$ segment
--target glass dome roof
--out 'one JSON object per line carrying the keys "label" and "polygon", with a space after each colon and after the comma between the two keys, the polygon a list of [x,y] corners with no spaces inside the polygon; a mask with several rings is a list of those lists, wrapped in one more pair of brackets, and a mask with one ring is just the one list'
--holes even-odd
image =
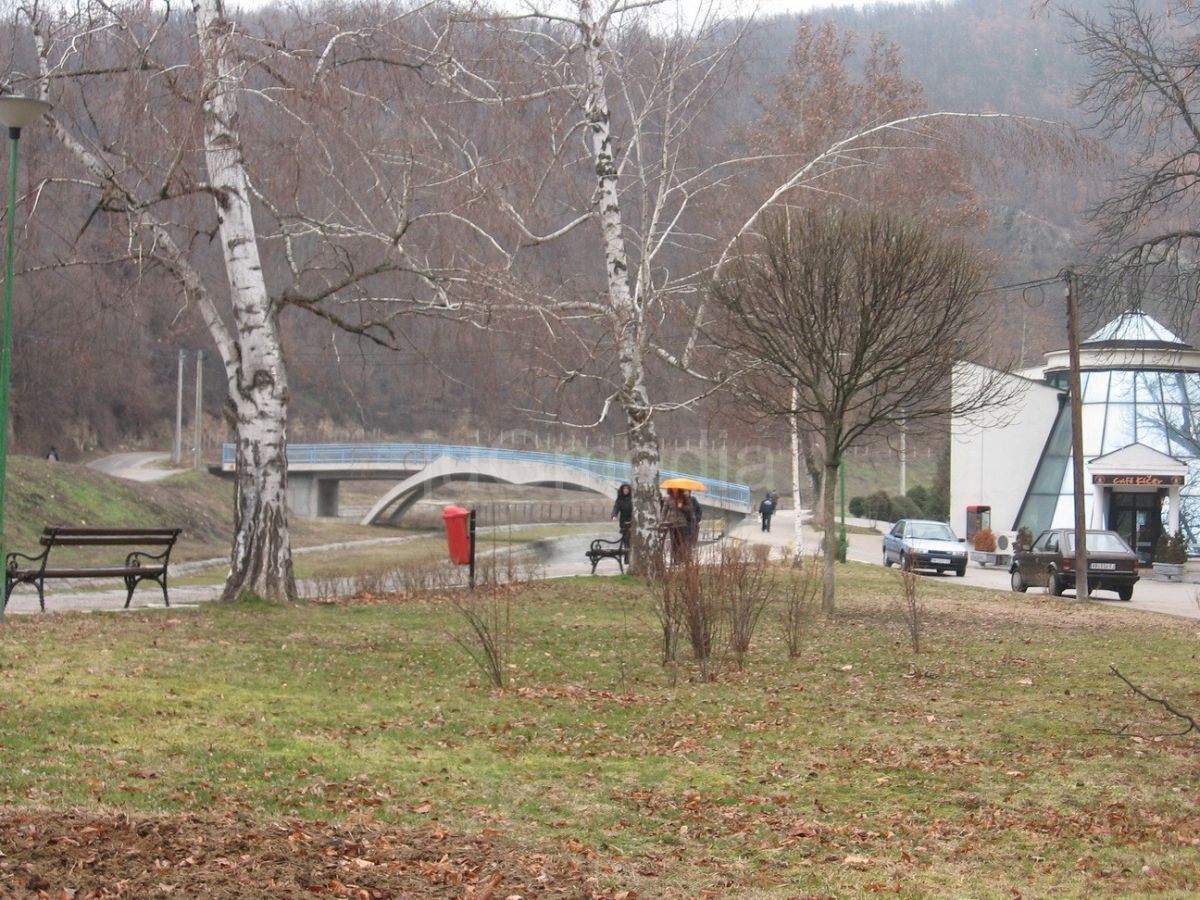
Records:
{"label": "glass dome roof", "polygon": [[1140,310],[1125,312],[1098,330],[1081,343],[1085,345],[1108,344],[1120,344],[1126,346],[1133,344],[1157,346],[1167,345],[1183,348],[1191,348],[1183,340],[1153,318]]}

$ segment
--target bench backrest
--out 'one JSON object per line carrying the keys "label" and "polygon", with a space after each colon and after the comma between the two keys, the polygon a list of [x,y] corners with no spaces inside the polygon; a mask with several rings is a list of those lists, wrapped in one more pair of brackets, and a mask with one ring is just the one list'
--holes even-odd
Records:
{"label": "bench backrest", "polygon": [[173,546],[182,529],[160,528],[94,528],[59,526],[48,526],[43,531],[40,542],[43,546],[61,545],[78,546],[110,546],[129,545],[152,546]]}

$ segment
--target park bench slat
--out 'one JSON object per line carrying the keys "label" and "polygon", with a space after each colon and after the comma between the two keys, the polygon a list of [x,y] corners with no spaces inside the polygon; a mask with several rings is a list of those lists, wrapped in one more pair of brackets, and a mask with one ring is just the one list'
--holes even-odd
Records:
{"label": "park bench slat", "polygon": [[78,536],[44,536],[40,538],[40,543],[44,546],[56,545],[65,546],[128,546],[132,545],[153,546],[168,546],[174,543],[174,538],[168,538],[156,536],[142,537],[130,535],[122,535],[109,538],[100,535]]}

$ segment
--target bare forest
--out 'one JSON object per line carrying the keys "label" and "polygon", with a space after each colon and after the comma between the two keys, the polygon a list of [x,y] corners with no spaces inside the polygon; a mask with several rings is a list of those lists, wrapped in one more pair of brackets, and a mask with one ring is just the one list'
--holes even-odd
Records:
{"label": "bare forest", "polygon": [[[166,446],[173,421],[178,354],[186,349],[188,391],[197,349],[206,352],[205,404],[208,441],[228,440],[223,387],[210,334],[169,272],[131,258],[128,230],[102,199],[76,186],[75,165],[45,129],[34,127],[22,140],[19,283],[16,300],[13,414],[15,447],[36,454],[52,443],[72,457],[131,444]],[[397,157],[378,183],[340,184],[371,219],[406,190],[415,202],[463,210],[499,181],[515,196],[540,188],[545,208],[575,209],[590,199],[586,180],[530,185],[532,160],[555,153],[551,100],[525,102],[500,135],[493,110],[449,100],[430,53],[430,26],[371,5],[341,3],[301,13],[283,5],[240,14],[240,25],[262,50],[258,95],[249,90],[242,122],[257,156],[279,163],[254,175],[278,181],[278,190],[327,196],[341,161],[329,149],[342,142],[363,146],[338,116],[365,119],[351,103],[313,118],[272,112],[272,79],[292,77],[269,62],[266,49],[290,45],[313,70],[328,49],[318,80],[327,96],[307,98],[314,108],[339,92],[387,106],[373,140],[390,142]],[[848,77],[866,83],[882,61],[908,80],[880,85],[868,115],[922,108],[1004,111],[1083,121],[1073,105],[1083,62],[1062,42],[1067,23],[1020,0],[968,3],[848,10],[754,23],[740,41],[703,121],[705,139],[690,143],[692,170],[747,149],[793,139],[777,125],[785,117],[804,120],[807,151],[839,126],[809,127],[801,67],[844,52]],[[598,380],[580,377],[561,388],[562,360],[593,354],[586,344],[552,349],[536,332],[493,319],[448,322],[441,315],[412,315],[380,346],[296,306],[282,308],[278,325],[288,361],[292,439],[404,437],[470,440],[512,432],[562,434],[555,421],[593,422],[609,391]],[[1018,171],[971,185],[971,164],[951,161],[960,217],[1000,259],[1000,280],[1048,274],[1084,228],[1078,215],[1088,196],[1075,173],[1064,172],[1033,189]],[[116,69],[150,48],[165,69],[192,62],[190,8],[137,2],[127,6],[131,39],[112,42],[85,82],[56,96],[60,114],[76,117],[98,134],[110,129],[136,140],[189,142],[186,112],[172,119],[142,116],[147,104],[184,92],[161,76],[147,97]],[[604,289],[604,267],[590,253],[589,235],[577,234],[542,248],[525,248],[522,263],[556,289],[569,282],[579,297]],[[737,434],[755,427],[730,414],[730,402],[717,394],[658,422],[662,435],[680,439]],[[29,19],[10,4],[6,89],[27,93],[34,68]],[[1045,349],[1027,336],[1044,332],[1041,310],[1017,302],[1004,311],[1006,338],[1027,355]],[[647,371],[657,395],[687,398],[700,393],[678,369],[663,363]],[[620,447],[626,424],[613,416],[590,440]],[[473,152],[488,168],[474,184],[452,184]],[[440,250],[432,235],[416,251],[434,265],[459,264]],[[908,172],[890,173],[898,204],[920,185]],[[579,138],[563,133],[565,154],[583,153]],[[836,46],[812,47],[827,22]],[[265,262],[269,277],[288,265],[281,255]],[[217,253],[196,264],[219,268]]]}

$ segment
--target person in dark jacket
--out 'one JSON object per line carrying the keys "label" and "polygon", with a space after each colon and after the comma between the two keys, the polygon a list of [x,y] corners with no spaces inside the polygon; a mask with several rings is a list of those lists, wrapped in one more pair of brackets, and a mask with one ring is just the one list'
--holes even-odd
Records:
{"label": "person in dark jacket", "polygon": [[694,508],[686,491],[675,488],[667,488],[667,495],[663,500],[660,515],[660,527],[668,539],[673,563],[682,563],[687,561],[691,554],[691,537],[694,525]]}
{"label": "person in dark jacket", "polygon": [[703,514],[703,510],[699,501],[694,492],[690,491],[685,491],[688,497],[692,511],[692,515],[690,523],[689,539],[691,544],[695,545],[698,541],[700,526]]}
{"label": "person in dark jacket", "polygon": [[619,487],[612,510],[611,519],[618,522],[621,537],[622,545],[627,548],[631,545],[631,538],[630,534],[633,510],[631,485],[623,482]]}
{"label": "person in dark jacket", "polygon": [[760,514],[763,532],[769,532],[771,520],[776,510],[777,502],[773,493],[767,493],[761,502],[758,510]]}

